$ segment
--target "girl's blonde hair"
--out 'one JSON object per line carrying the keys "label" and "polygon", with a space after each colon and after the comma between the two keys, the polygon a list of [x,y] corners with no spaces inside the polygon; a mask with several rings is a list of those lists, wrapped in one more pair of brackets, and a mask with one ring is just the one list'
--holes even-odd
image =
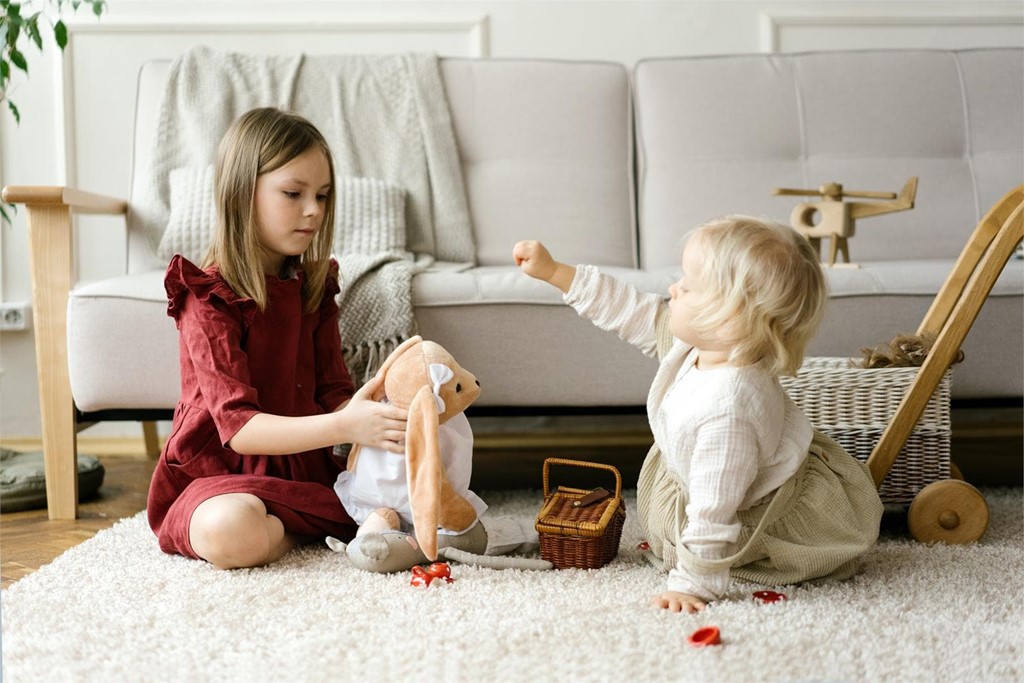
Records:
{"label": "girl's blonde hair", "polygon": [[327,192],[322,226],[304,253],[285,260],[284,270],[301,268],[304,272],[302,295],[305,310],[312,313],[319,306],[325,287],[333,240],[336,190],[332,157],[325,139],[315,126],[300,115],[268,107],[250,110],[236,119],[222,138],[218,150],[215,175],[215,197],[218,219],[217,232],[203,260],[202,267],[216,266],[226,282],[237,295],[253,299],[262,311],[267,306],[267,292],[254,209],[255,186],[258,176],[276,170],[311,149],[321,149],[327,161],[331,184]]}
{"label": "girl's blonde hair", "polygon": [[710,221],[690,233],[691,237],[699,240],[704,258],[701,268],[701,281],[705,298],[692,322],[694,328],[703,332],[727,330],[733,347],[729,361],[746,365],[763,359],[773,375],[795,375],[803,360],[805,349],[821,322],[827,297],[827,288],[819,257],[806,239],[787,225],[746,216],[732,215]]}

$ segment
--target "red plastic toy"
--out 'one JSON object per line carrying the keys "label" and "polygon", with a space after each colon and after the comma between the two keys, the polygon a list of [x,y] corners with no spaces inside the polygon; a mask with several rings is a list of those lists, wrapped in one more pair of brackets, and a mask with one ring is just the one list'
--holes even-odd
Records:
{"label": "red plastic toy", "polygon": [[772,591],[758,591],[753,593],[753,598],[764,603],[771,603],[788,600],[788,598],[785,594]]}
{"label": "red plastic toy", "polygon": [[719,629],[714,626],[706,626],[695,631],[688,637],[688,642],[691,646],[698,647],[721,645],[720,633]]}
{"label": "red plastic toy", "polygon": [[451,583],[455,580],[451,578],[449,564],[442,562],[437,562],[425,567],[418,565],[411,568],[412,577],[410,581],[410,586],[429,586],[436,579],[440,579],[447,583]]}

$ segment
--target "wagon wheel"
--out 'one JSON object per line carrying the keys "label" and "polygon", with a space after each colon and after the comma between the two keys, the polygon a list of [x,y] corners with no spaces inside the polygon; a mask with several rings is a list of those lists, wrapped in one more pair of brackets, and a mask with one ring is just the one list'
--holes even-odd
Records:
{"label": "wagon wheel", "polygon": [[911,534],[917,541],[926,543],[939,542],[950,544],[964,544],[976,541],[984,535],[989,523],[989,509],[984,497],[976,488],[962,481],[946,480],[934,482],[923,488],[915,497],[908,511],[908,523]]}

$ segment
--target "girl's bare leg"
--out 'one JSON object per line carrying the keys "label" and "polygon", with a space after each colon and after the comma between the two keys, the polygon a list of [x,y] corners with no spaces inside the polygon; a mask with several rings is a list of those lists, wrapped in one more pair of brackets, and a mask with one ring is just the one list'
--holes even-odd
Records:
{"label": "girl's bare leg", "polygon": [[189,527],[189,540],[195,553],[218,568],[227,569],[260,566],[276,561],[297,545],[297,541],[285,532],[282,522],[278,517],[268,514],[264,502],[255,495],[244,493],[230,493],[212,497],[199,505],[194,512]]}

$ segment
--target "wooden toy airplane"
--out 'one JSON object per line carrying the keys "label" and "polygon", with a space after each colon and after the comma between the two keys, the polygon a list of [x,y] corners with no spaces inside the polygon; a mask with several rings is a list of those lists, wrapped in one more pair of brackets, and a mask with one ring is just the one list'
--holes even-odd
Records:
{"label": "wooden toy airplane", "polygon": [[[914,176],[908,179],[898,196],[894,193],[870,191],[844,191],[841,184],[834,182],[824,184],[816,190],[808,189],[774,188],[773,195],[816,195],[822,197],[822,201],[801,203],[796,206],[791,215],[791,225],[807,238],[820,255],[821,237],[830,238],[829,266],[836,266],[837,255],[841,252],[846,267],[859,267],[850,263],[848,238],[854,236],[856,219],[911,209],[914,207],[918,178]],[[890,201],[854,202],[843,202],[844,197],[848,197]],[[811,222],[820,215],[818,223]]]}

